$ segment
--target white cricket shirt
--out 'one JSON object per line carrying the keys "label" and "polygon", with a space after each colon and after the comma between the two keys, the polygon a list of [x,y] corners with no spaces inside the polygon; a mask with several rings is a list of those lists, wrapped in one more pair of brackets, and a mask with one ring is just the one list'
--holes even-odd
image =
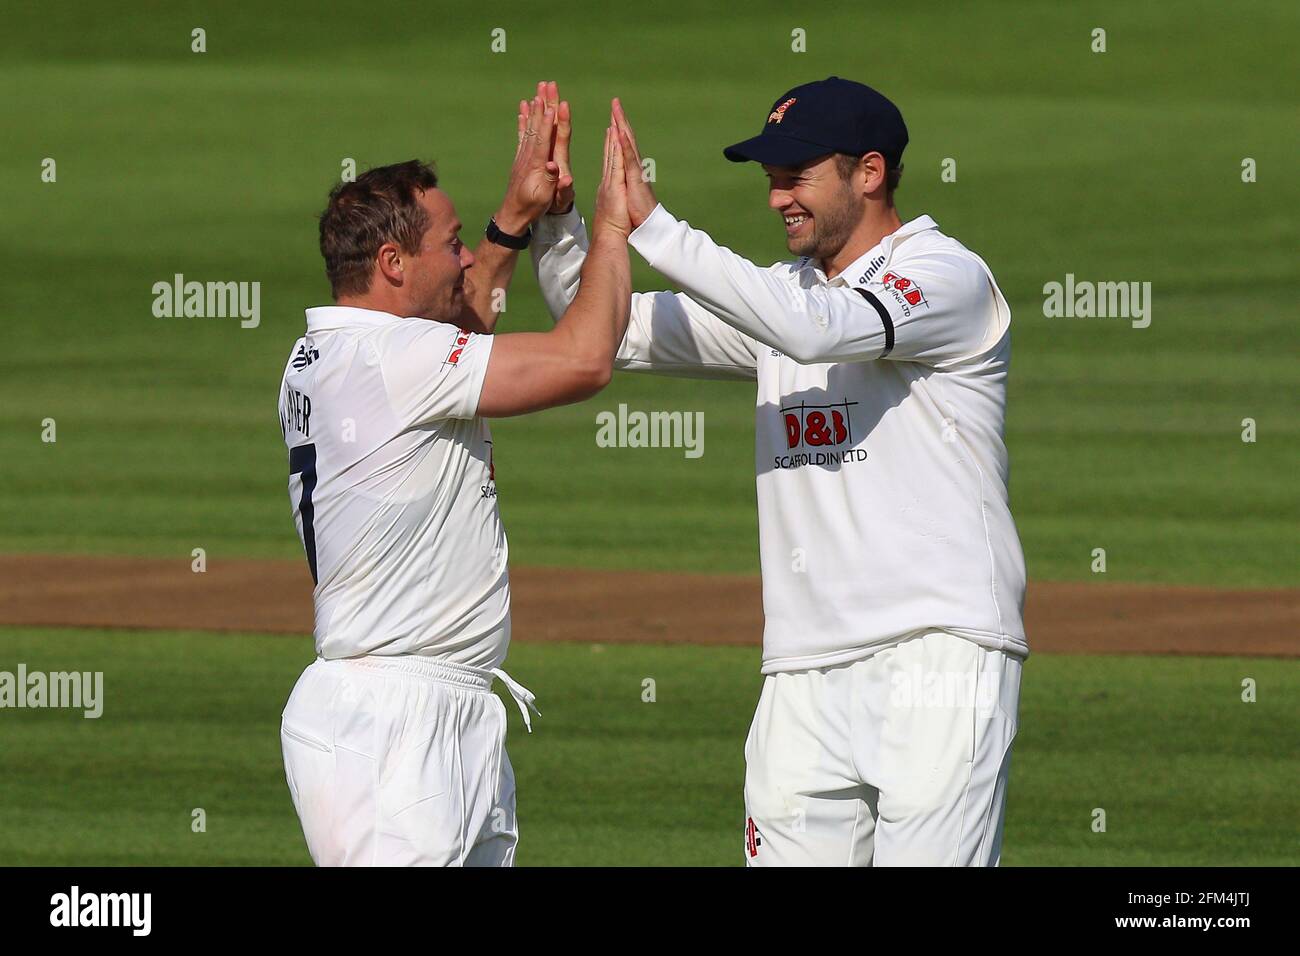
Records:
{"label": "white cricket shirt", "polygon": [[[818,668],[858,660],[920,631],[942,629],[989,647],[1027,655],[1022,619],[1025,579],[1023,555],[1009,507],[1007,450],[1003,439],[1011,313],[985,263],[924,216],[903,225],[831,281],[807,258],[761,269],[659,207],[631,236],[631,245],[683,293],[634,293],[631,322],[617,362],[618,368],[697,377],[757,380],[756,477],[764,608],[763,673]],[[575,295],[587,239],[579,215],[546,216],[534,234],[533,254],[547,306],[558,316]]]}
{"label": "white cricket shirt", "polygon": [[490,430],[476,414],[493,338],[437,322],[348,307],[308,308],[306,335],[295,343],[284,373],[280,396],[280,421],[289,455],[289,497],[314,579],[315,640],[318,656],[330,659],[369,655],[415,654],[488,669],[502,665],[510,635],[507,544],[497,507]]}

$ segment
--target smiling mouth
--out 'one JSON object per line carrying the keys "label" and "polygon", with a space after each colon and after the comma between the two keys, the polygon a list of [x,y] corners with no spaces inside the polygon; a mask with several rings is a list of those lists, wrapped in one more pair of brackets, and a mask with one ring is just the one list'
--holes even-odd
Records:
{"label": "smiling mouth", "polygon": [[812,217],[806,214],[798,214],[796,215],[787,215],[783,217],[786,228],[787,235],[793,235],[801,231],[806,225],[812,221]]}

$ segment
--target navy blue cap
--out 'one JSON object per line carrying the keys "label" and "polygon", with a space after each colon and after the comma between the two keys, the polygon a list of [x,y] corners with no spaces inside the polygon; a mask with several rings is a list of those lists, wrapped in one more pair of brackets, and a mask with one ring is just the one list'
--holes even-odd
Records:
{"label": "navy blue cap", "polygon": [[833,76],[826,79],[798,86],[777,99],[768,114],[761,134],[723,149],[726,158],[734,162],[754,161],[775,166],[797,166],[830,152],[860,156],[873,151],[883,154],[890,169],[898,167],[908,140],[908,133],[900,111],[887,97],[863,84]]}

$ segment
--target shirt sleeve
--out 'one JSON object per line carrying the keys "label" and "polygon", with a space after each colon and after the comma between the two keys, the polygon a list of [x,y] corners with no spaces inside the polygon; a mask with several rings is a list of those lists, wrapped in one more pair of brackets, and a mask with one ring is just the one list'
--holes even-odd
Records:
{"label": "shirt sleeve", "polygon": [[589,246],[584,224],[575,204],[574,208],[565,214],[543,215],[534,226],[530,254],[544,301],[554,321],[558,321],[577,295],[581,271]]}
{"label": "shirt sleeve", "polygon": [[631,235],[630,242],[651,266],[683,289],[691,298],[731,327],[805,364],[886,359],[942,364],[981,352],[996,312],[990,284],[979,264],[957,252],[922,253],[906,259],[906,268],[888,271],[865,288],[804,283],[789,267],[764,269],[716,243],[705,233],[677,220],[660,205]]}
{"label": "shirt sleeve", "polygon": [[[616,369],[697,378],[755,380],[759,344],[715,316],[686,295],[666,292],[633,293],[628,329],[615,360]],[[575,210],[563,215],[544,216],[535,229],[531,253],[542,295],[553,318],[556,322],[576,297],[588,243],[583,221]]]}
{"label": "shirt sleeve", "polygon": [[666,292],[634,293],[628,328],[615,360],[616,369],[696,378],[756,380],[758,343],[725,323],[684,294]]}
{"label": "shirt sleeve", "polygon": [[[687,295],[668,293],[632,293],[632,315],[613,367],[630,372],[645,372],[694,378],[738,378],[751,381],[758,375],[758,342],[721,321]],[[575,299],[588,244],[585,227],[575,208],[558,216],[543,216],[533,233],[532,256],[542,296],[556,322]]]}
{"label": "shirt sleeve", "polygon": [[375,342],[375,360],[379,364],[391,409],[403,426],[411,427],[446,419],[470,419],[476,416],[494,336],[465,331],[447,323],[408,319],[397,323]]}

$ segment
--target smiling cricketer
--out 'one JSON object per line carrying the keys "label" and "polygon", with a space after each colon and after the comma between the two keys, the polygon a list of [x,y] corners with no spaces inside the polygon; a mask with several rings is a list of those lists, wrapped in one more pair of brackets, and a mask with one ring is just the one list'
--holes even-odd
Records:
{"label": "smiling cricketer", "polygon": [[626,325],[631,288],[625,178],[610,118],[584,289],[551,331],[498,333],[494,293],[507,287],[533,221],[554,205],[568,207],[567,107],[542,84],[531,104],[520,102],[517,151],[504,200],[473,253],[462,243],[457,210],[432,167],[415,160],[379,167],[334,187],[320,222],[320,246],[334,304],[307,309],[305,333],[294,343],[281,382],[280,421],[288,455],[290,504],[314,585],[316,659],[300,675],[283,712],[280,732],[286,779],[311,857],[320,866],[513,866],[518,838],[514,773],[506,749],[506,709],[491,689],[499,678],[530,731],[535,696],[503,670],[511,635],[509,548],[498,506],[495,455],[489,421],[579,401],[600,391],[612,377],[612,361]]}
{"label": "smiling cricketer", "polygon": [[[620,105],[617,110],[633,227],[630,244],[681,292],[637,293],[615,367],[652,373],[756,381],[756,476],[764,609],[763,686],[746,745],[744,854],[747,865],[995,865],[999,862],[1011,745],[1016,733],[1021,666],[1028,651],[1023,628],[1024,559],[1010,510],[1004,428],[1011,313],[987,265],[925,215],[902,222],[894,205],[908,133],[899,109],[883,95],[859,83],[833,77],[789,90],[772,104],[759,135],[723,150],[728,160],[761,164],[769,179],[769,206],[782,217],[792,259],[763,268],[721,246],[659,205],[643,175],[637,143]],[[550,312],[559,317],[576,295],[587,242],[581,219],[574,213],[542,216],[532,252]]]}

